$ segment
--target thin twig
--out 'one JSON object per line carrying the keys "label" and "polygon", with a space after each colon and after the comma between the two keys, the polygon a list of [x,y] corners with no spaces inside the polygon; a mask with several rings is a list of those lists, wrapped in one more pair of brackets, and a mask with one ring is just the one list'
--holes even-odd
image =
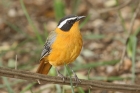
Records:
{"label": "thin twig", "polygon": [[97,12],[101,13],[105,13],[111,11],[119,10],[130,4],[132,0],[125,0],[127,1],[123,4],[119,6],[112,8],[104,9]]}
{"label": "thin twig", "polygon": [[[134,1],[132,0],[126,0],[126,2],[125,3],[121,5],[116,7],[110,8],[105,9],[97,10],[99,14],[100,14],[112,11],[119,10],[123,8],[131,3],[131,1]],[[91,6],[94,7],[94,6],[92,2],[93,1],[88,0],[84,0]]]}
{"label": "thin twig", "polygon": [[132,17],[131,24],[130,25],[130,29],[128,30],[128,34],[126,38],[125,45],[123,48],[123,51],[122,56],[120,62],[119,67],[118,71],[119,70],[122,68],[125,55],[126,55],[126,50],[128,41],[132,31],[133,31],[133,26],[138,13],[140,10],[140,0],[138,0],[138,4],[134,13]]}
{"label": "thin twig", "polygon": [[15,63],[15,70],[17,70],[17,56],[16,54]]}
{"label": "thin twig", "polygon": [[[25,71],[18,70],[6,68],[0,67],[0,75],[3,76],[14,78],[26,80],[31,81],[37,82],[37,80],[39,80],[41,84],[50,83],[57,84],[66,85],[70,85],[70,79],[68,78],[65,79],[65,82],[63,82],[62,78],[58,77],[50,76],[36,73]],[[120,91],[129,92],[136,93],[140,93],[140,85],[136,85],[122,84],[117,84],[109,83],[101,81],[97,81],[87,80],[80,79],[81,81],[82,82],[77,85],[78,86],[91,89],[109,90],[116,91]],[[73,85],[76,85],[76,81],[73,79],[72,78]]]}
{"label": "thin twig", "polygon": [[[123,16],[122,15],[121,10],[118,10],[118,15],[121,22],[122,28],[123,26],[123,31],[127,32],[125,31],[127,31],[126,28]],[[119,5],[119,1],[117,0],[116,1],[116,5],[118,6]]]}
{"label": "thin twig", "polygon": [[37,80],[38,84],[41,84],[38,78]]}

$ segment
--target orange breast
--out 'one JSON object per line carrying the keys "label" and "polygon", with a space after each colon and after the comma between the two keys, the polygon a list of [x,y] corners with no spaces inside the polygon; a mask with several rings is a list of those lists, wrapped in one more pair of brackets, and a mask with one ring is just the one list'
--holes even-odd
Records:
{"label": "orange breast", "polygon": [[[79,30],[79,27],[77,26],[73,26],[69,32],[64,32],[62,31],[58,28],[56,29],[57,35],[55,42],[53,43],[51,47],[52,49],[49,56],[48,57],[49,63],[54,66],[58,66],[66,64],[68,64],[74,61],[80,53],[80,52],[82,48],[82,43],[83,45],[81,34]],[[78,25],[80,23],[78,22],[74,25]]]}

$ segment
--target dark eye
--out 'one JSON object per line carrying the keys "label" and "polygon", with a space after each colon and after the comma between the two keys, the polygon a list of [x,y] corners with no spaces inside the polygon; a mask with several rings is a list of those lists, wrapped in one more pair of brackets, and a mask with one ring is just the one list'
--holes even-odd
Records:
{"label": "dark eye", "polygon": [[72,21],[70,20],[67,21],[68,24],[72,24]]}

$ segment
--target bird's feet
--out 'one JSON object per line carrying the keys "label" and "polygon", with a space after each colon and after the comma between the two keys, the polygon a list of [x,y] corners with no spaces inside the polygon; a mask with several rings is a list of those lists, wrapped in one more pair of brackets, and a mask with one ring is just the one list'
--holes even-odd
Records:
{"label": "bird's feet", "polygon": [[74,74],[74,78],[76,82],[76,86],[81,83],[81,81],[77,76],[75,72],[71,69],[72,73]]}
{"label": "bird's feet", "polygon": [[57,70],[57,75],[64,80],[62,81],[65,82],[65,76],[63,76],[57,69],[56,72]]}

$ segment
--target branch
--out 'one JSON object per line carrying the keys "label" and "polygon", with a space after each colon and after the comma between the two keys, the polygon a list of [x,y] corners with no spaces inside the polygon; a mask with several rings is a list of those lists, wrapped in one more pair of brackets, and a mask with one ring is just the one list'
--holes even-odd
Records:
{"label": "branch", "polygon": [[[38,80],[41,84],[50,83],[57,84],[66,85],[70,85],[70,80],[71,79],[67,78],[64,83],[63,80],[59,77],[49,76],[40,74],[27,71],[16,70],[7,68],[0,67],[0,75],[3,76],[13,78],[21,79],[31,81],[37,82]],[[139,93],[140,91],[140,85],[135,85],[121,84],[117,84],[109,83],[101,81],[97,81],[85,80],[81,79],[81,83],[79,84],[78,85],[78,86],[86,88],[95,89],[105,90],[120,91],[128,92]],[[72,80],[73,84],[75,85],[76,83],[73,78]]]}

